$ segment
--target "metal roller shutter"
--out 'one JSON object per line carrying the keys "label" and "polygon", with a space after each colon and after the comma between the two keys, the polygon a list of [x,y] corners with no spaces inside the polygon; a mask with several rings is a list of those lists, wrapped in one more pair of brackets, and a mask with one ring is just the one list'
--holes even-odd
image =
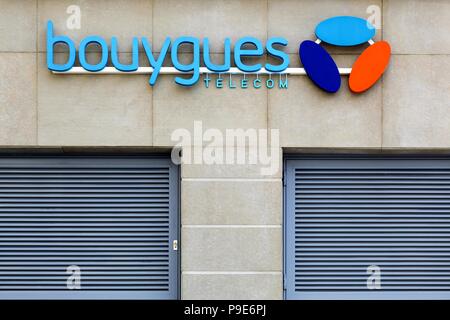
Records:
{"label": "metal roller shutter", "polygon": [[[343,157],[321,157],[287,158],[285,169],[285,286],[287,299],[450,299],[450,158],[440,157]],[[379,280],[379,286],[374,285],[375,278]]]}
{"label": "metal roller shutter", "polygon": [[[172,249],[173,241],[178,238],[178,169],[167,158],[145,157],[60,157],[0,158],[0,299],[177,299],[178,275],[177,252]],[[66,281],[74,273],[66,268],[79,268],[81,277],[78,289]]]}

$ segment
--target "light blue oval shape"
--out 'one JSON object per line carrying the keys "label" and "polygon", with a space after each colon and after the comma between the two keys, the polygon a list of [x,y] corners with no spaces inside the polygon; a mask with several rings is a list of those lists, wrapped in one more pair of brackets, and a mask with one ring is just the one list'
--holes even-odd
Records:
{"label": "light blue oval shape", "polygon": [[315,32],[318,39],[330,44],[338,46],[352,46],[364,43],[373,38],[376,32],[376,28],[366,20],[358,17],[348,16],[337,16],[322,21],[317,26]]}

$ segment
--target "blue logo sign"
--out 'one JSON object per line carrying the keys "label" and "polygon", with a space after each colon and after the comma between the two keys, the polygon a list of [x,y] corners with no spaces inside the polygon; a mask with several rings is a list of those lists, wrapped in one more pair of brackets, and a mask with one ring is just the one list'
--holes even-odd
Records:
{"label": "blue logo sign", "polygon": [[[374,42],[375,28],[362,18],[347,16],[340,16],[327,19],[319,23],[316,28],[317,41],[306,40],[299,45],[299,56],[304,68],[288,68],[290,64],[289,55],[281,50],[288,45],[288,41],[281,37],[271,37],[264,43],[253,37],[244,37],[237,40],[233,45],[228,37],[224,41],[224,58],[222,64],[212,63],[210,55],[210,43],[208,38],[199,39],[194,37],[185,36],[174,39],[166,37],[159,54],[156,58],[151,44],[146,37],[132,37],[132,58],[129,64],[120,63],[117,37],[111,37],[109,48],[107,41],[99,36],[89,36],[81,40],[77,51],[74,41],[67,36],[55,35],[52,21],[47,22],[47,68],[56,72],[68,72],[74,68],[77,56],[81,70],[88,72],[100,72],[106,68],[110,59],[115,72],[133,73],[139,70],[139,45],[143,48],[143,52],[151,67],[149,83],[154,86],[161,72],[171,73],[162,64],[169,55],[174,71],[176,83],[183,86],[191,86],[197,83],[201,73],[205,74],[204,83],[207,89],[212,81],[208,74],[217,72],[218,76],[213,82],[218,89],[224,87],[223,73],[229,73],[228,88],[237,88],[230,75],[236,73],[245,74],[238,85],[242,88],[249,88],[249,80],[244,76],[249,73],[258,75],[251,83],[254,88],[260,88],[262,84],[259,74],[269,74],[265,86],[270,89],[276,86],[271,74],[279,74],[279,88],[284,89],[288,86],[287,75],[300,75],[305,74],[321,89],[330,93],[337,92],[341,85],[341,72],[328,52],[320,45],[321,41],[336,46],[354,46],[369,42],[369,45],[358,58],[349,72],[349,88],[356,93],[363,92],[375,84],[387,68],[391,53],[389,44],[384,41]],[[69,54],[67,61],[62,64],[54,63],[54,48],[56,44],[63,44],[67,47]],[[101,57],[96,64],[88,63],[86,56],[86,49],[90,44],[100,47]],[[182,63],[178,56],[180,46],[189,45],[192,49],[192,60],[188,63]],[[267,55],[279,63],[256,63],[244,62],[246,57],[260,57]],[[286,75],[284,82],[281,75]]]}
{"label": "blue logo sign", "polygon": [[[231,69],[231,41],[228,37],[224,42],[224,62],[220,65],[213,63],[210,58],[210,46],[208,38],[203,38],[203,54],[200,53],[200,39],[192,37],[180,37],[174,40],[168,37],[164,42],[158,57],[154,57],[152,45],[145,36],[140,39],[134,37],[132,41],[132,64],[125,65],[119,62],[118,51],[118,42],[116,37],[112,37],[110,50],[105,39],[99,36],[88,36],[81,41],[78,50],[78,59],[81,67],[90,72],[97,72],[103,70],[107,65],[109,56],[114,67],[121,72],[130,72],[138,70],[139,52],[139,42],[144,49],[145,55],[153,69],[149,82],[153,86],[156,82],[164,61],[170,49],[170,56],[172,64],[178,71],[191,74],[191,78],[175,77],[175,83],[185,86],[194,85],[199,80],[201,59],[208,70],[218,73],[225,73]],[[289,55],[276,48],[286,46],[288,42],[284,38],[275,37],[268,39],[265,45],[258,39],[251,37],[242,37],[234,45],[234,52],[233,57],[234,63],[239,70],[246,73],[252,73],[257,72],[263,68],[272,73],[282,73],[289,65]],[[55,35],[52,21],[47,22],[47,65],[49,70],[61,72],[67,71],[74,67],[77,53],[73,40],[66,36]],[[54,48],[55,44],[66,44],[70,56],[65,64],[58,64],[54,62]],[[99,46],[101,50],[101,60],[96,64],[88,63],[86,57],[86,48],[92,44]],[[242,61],[244,57],[261,57],[266,53],[281,62],[277,64],[266,63],[263,67],[261,63],[249,64]],[[184,64],[179,61],[178,55],[179,47],[186,44],[192,46],[193,56],[191,63]]]}

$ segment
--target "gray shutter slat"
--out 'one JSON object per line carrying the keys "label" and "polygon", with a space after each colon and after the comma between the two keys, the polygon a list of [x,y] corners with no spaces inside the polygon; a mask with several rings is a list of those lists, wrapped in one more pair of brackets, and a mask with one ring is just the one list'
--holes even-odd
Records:
{"label": "gray shutter slat", "polygon": [[[140,156],[103,156],[43,157],[0,158],[0,299],[176,299],[178,294],[178,261],[177,252],[172,250],[172,241],[178,238],[178,171],[168,158]],[[81,289],[67,289],[66,282],[69,276],[65,269],[71,265],[78,265],[81,270]]]}
{"label": "gray shutter slat", "polygon": [[[398,156],[386,157],[344,156],[305,157],[287,157],[285,169],[285,208],[286,212],[285,227],[285,268],[286,298],[291,299],[450,299],[450,159],[443,157],[427,157],[417,158]],[[373,264],[381,268],[381,289],[371,289],[367,288],[367,268]]]}

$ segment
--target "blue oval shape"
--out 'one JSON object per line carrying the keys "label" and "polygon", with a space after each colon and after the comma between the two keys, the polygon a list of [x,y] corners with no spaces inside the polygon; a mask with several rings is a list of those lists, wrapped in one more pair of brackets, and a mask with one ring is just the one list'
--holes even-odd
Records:
{"label": "blue oval shape", "polygon": [[339,90],[341,83],[338,67],[326,50],[316,43],[309,40],[307,40],[302,42],[299,48],[299,54],[304,68],[309,78],[319,87],[325,91],[332,93],[336,92]]}
{"label": "blue oval shape", "polygon": [[338,46],[352,46],[361,44],[366,42],[375,36],[376,30],[369,22],[362,18],[350,16],[337,16],[324,20],[317,25],[315,32],[317,37],[321,40],[327,43]]}

